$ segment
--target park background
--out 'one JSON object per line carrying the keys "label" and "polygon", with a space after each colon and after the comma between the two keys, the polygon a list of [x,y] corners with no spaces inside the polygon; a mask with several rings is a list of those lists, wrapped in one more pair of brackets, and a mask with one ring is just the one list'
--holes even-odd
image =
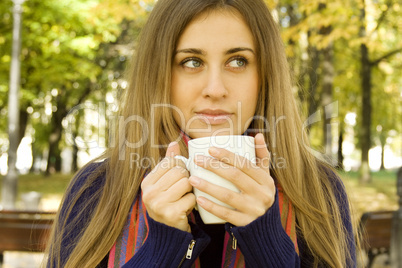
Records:
{"label": "park background", "polygon": [[[365,211],[397,209],[398,198],[396,194],[396,173],[402,162],[402,3],[396,0],[312,0],[282,1],[268,0],[267,3],[279,25],[294,78],[294,93],[299,101],[313,150],[337,167],[350,195],[357,220]],[[107,146],[109,127],[113,125],[113,116],[117,109],[117,100],[119,92],[127,87],[125,72],[135,48],[135,41],[156,0],[71,0],[65,1],[43,0],[28,0],[22,4],[21,47],[21,75],[19,91],[19,131],[14,137],[19,145],[17,153],[16,166],[19,176],[13,181],[18,182],[13,203],[17,209],[25,209],[27,205],[22,198],[28,192],[35,191],[41,194],[40,210],[57,210],[62,195],[74,172],[88,161],[101,153]],[[5,199],[5,192],[15,191],[6,182],[8,168],[9,138],[8,127],[9,109],[10,67],[12,59],[13,21],[13,0],[1,0],[0,5],[0,181],[2,205],[10,201]]]}

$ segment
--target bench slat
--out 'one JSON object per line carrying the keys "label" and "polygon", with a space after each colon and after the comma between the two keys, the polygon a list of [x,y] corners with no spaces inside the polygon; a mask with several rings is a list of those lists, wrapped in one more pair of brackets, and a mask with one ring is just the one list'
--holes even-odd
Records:
{"label": "bench slat", "polygon": [[4,251],[35,251],[33,252],[43,251],[46,246],[46,244],[53,221],[55,213],[51,212],[13,211],[0,211],[0,254]]}
{"label": "bench slat", "polygon": [[389,250],[390,246],[391,234],[392,220],[394,211],[378,211],[376,212],[368,212],[364,213],[361,219],[361,229],[363,233],[364,237],[366,243],[362,243],[365,250],[374,249],[384,249]]}

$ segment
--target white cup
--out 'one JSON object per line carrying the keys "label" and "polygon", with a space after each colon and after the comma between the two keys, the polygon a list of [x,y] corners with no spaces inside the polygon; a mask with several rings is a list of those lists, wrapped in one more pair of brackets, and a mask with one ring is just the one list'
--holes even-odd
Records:
{"label": "white cup", "polygon": [[[249,159],[252,163],[256,163],[254,138],[249,136],[231,135],[229,136],[216,136],[193,139],[188,142],[189,155],[189,159],[182,156],[176,156],[176,158],[181,159],[185,164],[188,170],[192,176],[196,176],[209,182],[226,188],[236,192],[240,192],[234,184],[212,172],[194,164],[194,159],[197,155],[210,156],[207,150],[211,147],[223,148],[245,158]],[[199,212],[202,219],[205,224],[218,224],[225,223],[225,221],[203,209],[200,205],[196,207]],[[234,209],[228,205],[209,195],[194,188],[194,193],[196,197],[202,196],[218,204],[230,208]],[[236,158],[240,165],[247,164],[240,158]]]}

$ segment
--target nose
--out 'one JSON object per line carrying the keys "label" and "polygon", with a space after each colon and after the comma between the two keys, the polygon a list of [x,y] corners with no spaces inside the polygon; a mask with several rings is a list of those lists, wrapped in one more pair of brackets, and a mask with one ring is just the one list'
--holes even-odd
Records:
{"label": "nose", "polygon": [[223,98],[225,98],[228,94],[227,88],[226,88],[223,77],[222,70],[219,70],[219,68],[211,68],[208,72],[206,85],[203,90],[202,95],[203,93],[203,97],[212,99],[217,100]]}

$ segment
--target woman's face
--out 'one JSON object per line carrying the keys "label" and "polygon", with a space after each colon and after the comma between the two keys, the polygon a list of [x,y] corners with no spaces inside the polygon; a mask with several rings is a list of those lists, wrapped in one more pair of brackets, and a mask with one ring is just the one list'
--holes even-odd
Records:
{"label": "woman's face", "polygon": [[173,61],[172,74],[172,89],[171,93],[172,103],[175,107],[173,114],[175,120],[182,130],[193,138],[217,135],[240,135],[246,131],[254,115],[257,103],[259,83],[256,50],[252,34],[240,14],[227,11],[215,11],[208,13],[203,13],[188,24],[178,42]]}

